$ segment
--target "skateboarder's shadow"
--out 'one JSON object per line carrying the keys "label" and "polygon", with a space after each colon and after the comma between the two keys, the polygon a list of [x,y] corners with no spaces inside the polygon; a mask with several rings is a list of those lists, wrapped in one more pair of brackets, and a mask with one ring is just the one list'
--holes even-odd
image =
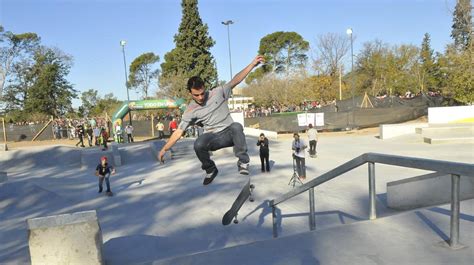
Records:
{"label": "skateboarder's shadow", "polygon": [[[262,209],[262,210],[259,216],[259,220],[257,224],[257,227],[261,227],[265,221],[265,217],[269,214],[271,218],[272,210],[270,206],[270,200],[265,200],[253,210],[244,217],[243,220],[247,219],[246,218],[254,213],[260,209]],[[281,225],[281,210],[276,207],[275,206],[276,212],[277,227],[280,231]]]}

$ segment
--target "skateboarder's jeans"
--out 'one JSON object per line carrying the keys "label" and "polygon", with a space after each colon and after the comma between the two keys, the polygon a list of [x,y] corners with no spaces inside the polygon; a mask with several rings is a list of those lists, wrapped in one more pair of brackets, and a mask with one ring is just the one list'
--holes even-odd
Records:
{"label": "skateboarder's jeans", "polygon": [[317,142],[316,140],[312,140],[310,142],[309,140],[310,147],[310,151],[308,152],[312,155],[315,155],[316,153],[316,146]]}
{"label": "skateboarder's jeans", "polygon": [[198,158],[202,164],[202,169],[206,171],[207,173],[211,173],[216,167],[214,161],[211,161],[209,151],[214,151],[218,150],[222,148],[234,146],[234,155],[239,158],[239,163],[249,163],[249,157],[247,153],[247,148],[245,136],[243,132],[243,128],[241,124],[234,122],[228,127],[224,130],[217,133],[205,133],[197,138],[194,144],[194,149]]}
{"label": "skateboarder's jeans", "polygon": [[110,173],[106,174],[105,176],[101,176],[100,174],[99,179],[99,187],[102,191],[103,183],[104,179],[105,179],[107,190],[108,191],[110,191],[110,183],[109,181]]}

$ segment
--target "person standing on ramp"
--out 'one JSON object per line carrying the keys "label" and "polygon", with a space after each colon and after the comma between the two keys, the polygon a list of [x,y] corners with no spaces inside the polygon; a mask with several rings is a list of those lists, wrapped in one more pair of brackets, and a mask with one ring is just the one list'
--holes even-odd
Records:
{"label": "person standing on ramp", "polygon": [[216,87],[210,91],[206,91],[203,80],[199,76],[194,76],[189,79],[187,83],[187,88],[193,100],[188,105],[183,115],[180,123],[177,129],[173,133],[158,155],[158,160],[162,161],[165,154],[181,137],[188,127],[195,124],[203,125],[204,129],[204,133],[197,138],[194,143],[194,149],[198,158],[202,164],[202,168],[206,173],[203,183],[203,185],[209,185],[218,174],[218,170],[214,162],[210,157],[209,151],[215,151],[227,147],[234,146],[234,154],[238,159],[237,166],[240,174],[249,175],[249,157],[247,153],[247,147],[243,127],[240,123],[234,122],[231,117],[227,102],[230,97],[233,88],[243,81],[250,72],[258,65],[264,62],[264,57],[259,55],[255,57],[251,63],[236,75],[225,85]]}

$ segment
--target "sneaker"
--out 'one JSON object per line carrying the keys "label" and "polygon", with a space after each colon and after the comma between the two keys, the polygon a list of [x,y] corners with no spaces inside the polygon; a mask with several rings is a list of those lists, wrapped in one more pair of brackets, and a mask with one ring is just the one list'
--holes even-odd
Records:
{"label": "sneaker", "polygon": [[211,183],[216,176],[217,176],[218,172],[217,168],[215,168],[211,173],[207,173],[204,179],[203,184],[203,185],[207,185]]}
{"label": "sneaker", "polygon": [[249,163],[242,163],[238,162],[238,170],[240,174],[245,175],[249,175]]}
{"label": "sneaker", "polygon": [[99,193],[103,193],[101,192],[103,191],[101,187],[98,192]]}

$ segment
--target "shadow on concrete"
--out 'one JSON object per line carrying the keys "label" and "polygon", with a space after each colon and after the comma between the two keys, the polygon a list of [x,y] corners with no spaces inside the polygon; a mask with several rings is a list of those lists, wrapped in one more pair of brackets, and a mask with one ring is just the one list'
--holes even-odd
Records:
{"label": "shadow on concrete", "polygon": [[421,212],[419,211],[415,211],[415,214],[431,229],[439,236],[442,240],[447,241],[449,240],[449,236],[447,235],[438,227],[427,217]]}
{"label": "shadow on concrete", "polygon": [[221,240],[220,245],[210,240],[201,240],[191,239],[186,237],[186,231],[169,237],[165,237],[146,235],[135,235],[113,238],[104,243],[103,248],[103,253],[107,264],[122,265],[154,261],[161,259],[167,258],[204,251],[214,248],[214,249],[222,247],[225,245],[226,239]]}
{"label": "shadow on concrete", "polygon": [[[451,210],[437,207],[433,207],[428,209],[427,210],[438,213],[443,214],[449,216],[451,215]],[[460,213],[459,216],[461,220],[469,221],[470,222],[474,222],[474,216],[462,213]]]}

